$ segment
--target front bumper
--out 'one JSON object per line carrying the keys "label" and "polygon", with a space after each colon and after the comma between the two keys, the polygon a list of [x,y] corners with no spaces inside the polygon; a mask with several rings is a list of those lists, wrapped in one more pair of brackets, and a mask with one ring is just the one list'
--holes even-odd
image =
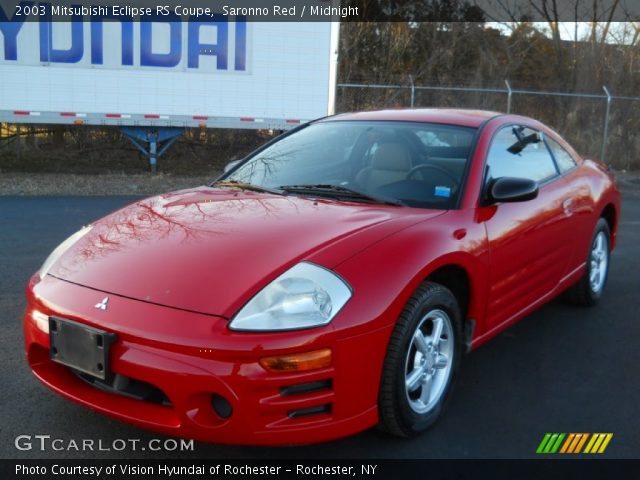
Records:
{"label": "front bumper", "polygon": [[[107,312],[93,307],[107,294],[50,277],[40,281],[34,276],[27,289],[28,306],[24,319],[25,346],[30,367],[35,375],[46,385],[63,396],[99,412],[160,433],[216,443],[267,445],[313,443],[346,436],[377,424],[377,399],[381,368],[390,330],[386,328],[351,336],[345,335],[331,326],[306,331],[266,334],[230,332],[225,318],[180,310],[111,295]],[[162,393],[162,401],[135,398],[88,383],[70,369],[49,359],[49,337],[42,324],[33,319],[33,311],[76,321],[117,334],[117,340],[111,347],[110,366],[112,373]],[[267,372],[257,361],[266,356],[307,352],[323,348],[331,348],[333,361],[330,367],[305,372],[287,373]],[[227,419],[212,404],[213,397],[222,397],[232,409]]]}

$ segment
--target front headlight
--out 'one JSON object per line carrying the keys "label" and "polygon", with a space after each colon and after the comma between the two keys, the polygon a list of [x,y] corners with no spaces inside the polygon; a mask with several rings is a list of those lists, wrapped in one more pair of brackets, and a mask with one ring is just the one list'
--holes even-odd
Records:
{"label": "front headlight", "polygon": [[342,308],[351,296],[351,290],[348,284],[333,272],[313,264],[305,262],[301,262],[282,274],[251,299],[230,322],[229,329],[244,331],[271,331],[294,330],[320,326],[328,324]]}
{"label": "front headlight", "polygon": [[91,230],[92,225],[84,227],[69,237],[54,249],[52,253],[47,258],[41,267],[38,273],[41,279],[43,279],[54,264],[62,255],[67,250],[81,238]]}

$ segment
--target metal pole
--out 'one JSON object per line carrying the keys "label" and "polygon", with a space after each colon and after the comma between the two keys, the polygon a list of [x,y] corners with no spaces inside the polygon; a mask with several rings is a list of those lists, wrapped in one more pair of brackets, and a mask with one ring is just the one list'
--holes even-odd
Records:
{"label": "metal pole", "polygon": [[411,86],[411,96],[410,105],[412,109],[414,107],[415,99],[415,85],[413,81],[412,75],[409,75],[409,79]]}
{"label": "metal pole", "polygon": [[511,113],[512,99],[512,95],[513,91],[511,87],[509,80],[505,80],[505,84],[507,88],[507,113]]}
{"label": "metal pole", "polygon": [[606,106],[604,123],[603,136],[601,150],[600,158],[603,163],[606,163],[606,148],[608,141],[608,131],[609,123],[610,109],[612,98],[609,91],[606,86],[602,86],[603,89],[606,95]]}
{"label": "metal pole", "polygon": [[151,173],[153,174],[157,173],[157,143],[158,135],[157,131],[152,131],[149,135],[149,162]]}

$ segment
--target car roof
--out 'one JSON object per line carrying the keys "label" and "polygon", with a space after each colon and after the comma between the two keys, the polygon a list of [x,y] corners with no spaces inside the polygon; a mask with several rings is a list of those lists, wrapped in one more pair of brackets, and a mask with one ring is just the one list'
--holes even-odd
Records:
{"label": "car roof", "polygon": [[402,121],[419,122],[438,123],[471,127],[478,127],[486,121],[502,114],[498,112],[490,111],[466,109],[425,108],[421,109],[394,109],[346,113],[324,118],[320,121],[352,121],[356,120],[379,121]]}

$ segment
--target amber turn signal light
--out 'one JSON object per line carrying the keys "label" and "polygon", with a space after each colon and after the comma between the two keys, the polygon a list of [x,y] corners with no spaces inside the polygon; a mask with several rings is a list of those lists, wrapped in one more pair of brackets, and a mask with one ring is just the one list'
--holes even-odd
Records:
{"label": "amber turn signal light", "polygon": [[330,366],[332,361],[332,353],[330,349],[325,349],[303,353],[279,356],[266,357],[259,360],[260,365],[267,370],[273,372],[280,372],[303,371],[324,368]]}

